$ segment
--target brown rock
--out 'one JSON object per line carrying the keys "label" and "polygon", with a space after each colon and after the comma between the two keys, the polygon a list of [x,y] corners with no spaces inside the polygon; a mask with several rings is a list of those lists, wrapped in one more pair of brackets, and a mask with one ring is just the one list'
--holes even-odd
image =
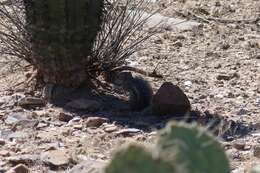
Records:
{"label": "brown rock", "polygon": [[8,162],[12,163],[13,164],[22,164],[35,163],[39,161],[40,159],[39,155],[34,155],[26,154],[22,154],[24,155],[12,156],[7,158]]}
{"label": "brown rock", "polygon": [[236,141],[233,143],[233,147],[237,149],[238,150],[244,150],[246,145],[246,143],[241,141]]}
{"label": "brown rock", "polygon": [[28,167],[22,164],[20,164],[12,168],[8,171],[6,172],[9,173],[29,173],[30,172]]}
{"label": "brown rock", "polygon": [[6,141],[5,140],[0,138],[0,145],[5,145],[6,143]]}
{"label": "brown rock", "polygon": [[171,114],[175,115],[179,115],[183,116],[184,114],[189,112],[191,110],[191,106],[189,101],[187,97],[183,91],[177,86],[169,82],[165,82],[160,88],[154,96],[152,100],[152,109],[154,114],[159,115],[167,115]]}
{"label": "brown rock", "polygon": [[102,125],[103,123],[108,122],[108,119],[107,118],[95,117],[89,117],[86,122],[86,126],[89,127],[98,127]]}
{"label": "brown rock", "polygon": [[6,157],[10,156],[10,152],[7,150],[0,150],[0,156],[5,157]]}
{"label": "brown rock", "polygon": [[58,118],[59,120],[64,122],[68,122],[73,119],[73,116],[70,114],[62,112],[60,112]]}

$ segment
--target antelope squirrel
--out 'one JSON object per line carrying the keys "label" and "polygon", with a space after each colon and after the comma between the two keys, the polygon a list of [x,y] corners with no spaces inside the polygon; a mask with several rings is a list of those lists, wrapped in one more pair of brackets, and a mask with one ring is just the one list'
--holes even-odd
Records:
{"label": "antelope squirrel", "polygon": [[[136,111],[142,111],[150,105],[152,99],[153,93],[152,89],[150,85],[147,81],[140,77],[134,77],[131,72],[115,72],[115,73],[107,75],[106,77],[106,81],[111,83],[116,86],[129,93],[129,102],[131,110]],[[61,96],[66,96],[66,95],[71,93],[76,89],[64,87],[56,85],[48,84],[50,85],[46,85],[43,91],[43,97],[48,101],[52,102],[56,102],[58,98],[64,98]]]}
{"label": "antelope squirrel", "polygon": [[124,90],[128,92],[129,92],[129,102],[131,109],[131,110],[138,111],[144,110],[144,108],[146,108],[151,104],[151,100],[153,95],[153,93],[152,89],[150,85],[147,81],[140,77],[133,77],[131,72],[120,72],[116,74],[115,75],[112,81],[113,84],[120,87]]}

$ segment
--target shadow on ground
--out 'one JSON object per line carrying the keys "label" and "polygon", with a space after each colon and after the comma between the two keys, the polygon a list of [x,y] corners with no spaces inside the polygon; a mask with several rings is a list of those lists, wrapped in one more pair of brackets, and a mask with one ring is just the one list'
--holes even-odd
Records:
{"label": "shadow on ground", "polygon": [[[179,121],[184,121],[189,123],[193,123],[195,122],[204,127],[209,131],[210,131],[217,136],[222,138],[224,140],[229,141],[246,135],[250,133],[254,129],[253,125],[226,119],[224,116],[216,114],[212,114],[208,112],[202,112],[198,110],[194,111],[187,115],[174,115],[156,116],[148,111],[138,112],[132,112],[130,109],[126,98],[114,93],[108,94],[94,93],[84,92],[87,90],[80,90],[68,96],[67,99],[65,97],[52,103],[59,107],[63,107],[67,111],[71,113],[75,116],[80,116],[85,118],[94,116],[99,117],[107,118],[111,121],[124,127],[131,128],[136,128],[141,130],[145,132],[150,132],[164,128],[167,123],[172,120]],[[101,110],[95,112],[83,111],[78,110],[69,108],[65,106],[68,101],[80,98],[98,101],[102,106]]]}

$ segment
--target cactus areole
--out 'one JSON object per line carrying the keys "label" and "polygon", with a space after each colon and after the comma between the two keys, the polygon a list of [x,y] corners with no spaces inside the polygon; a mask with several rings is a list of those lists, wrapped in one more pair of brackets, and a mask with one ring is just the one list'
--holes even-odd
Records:
{"label": "cactus areole", "polygon": [[87,75],[85,71],[85,64],[91,50],[102,21],[103,8],[104,4],[103,0],[23,0],[25,8],[26,24],[26,29],[30,35],[31,47],[33,51],[33,55],[32,60],[38,71],[43,77],[45,83],[50,83],[68,86],[78,86],[86,80],[87,80]]}

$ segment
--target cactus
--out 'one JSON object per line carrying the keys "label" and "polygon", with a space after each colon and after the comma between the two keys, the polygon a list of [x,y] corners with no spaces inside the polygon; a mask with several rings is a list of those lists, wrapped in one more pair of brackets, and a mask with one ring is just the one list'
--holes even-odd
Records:
{"label": "cactus", "polygon": [[250,170],[250,173],[260,173],[260,165],[258,165],[254,167]]}
{"label": "cactus", "polygon": [[159,158],[157,158],[151,154],[151,153],[144,149],[144,147],[132,144],[127,147],[127,148],[123,149],[116,153],[116,154],[108,166],[106,167],[105,172],[108,173],[177,173],[177,172],[171,164]]}
{"label": "cactus", "polygon": [[102,21],[102,17],[104,6],[104,0],[23,0],[25,8],[26,22],[26,29],[30,35],[30,40],[33,53],[33,63],[36,67],[38,71],[43,77],[45,83],[49,83],[70,86],[78,86],[86,80],[87,80],[85,69],[86,59],[89,55],[93,46],[93,43],[99,30]]}
{"label": "cactus", "polygon": [[197,173],[207,172],[214,173],[230,173],[229,163],[223,150],[218,142],[214,138],[214,137],[207,133],[202,129],[196,126],[195,124],[191,125],[187,125],[180,123],[170,122],[165,129],[161,131],[157,145],[157,147],[160,157],[166,160],[173,162],[178,165],[185,165],[185,167],[188,172]]}

